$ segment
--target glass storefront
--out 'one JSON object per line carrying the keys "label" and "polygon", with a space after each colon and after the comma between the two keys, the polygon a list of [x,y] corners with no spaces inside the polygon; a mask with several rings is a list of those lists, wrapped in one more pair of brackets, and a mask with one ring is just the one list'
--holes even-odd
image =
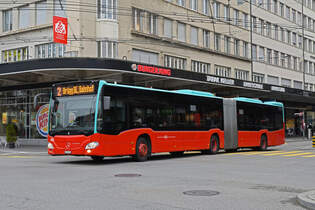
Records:
{"label": "glass storefront", "polygon": [[[41,89],[19,90],[12,91],[8,91],[0,92],[0,136],[6,136],[6,127],[9,123],[13,123],[17,130],[18,137],[22,139],[45,139],[37,130],[36,125],[36,115],[38,110],[41,106],[49,103],[49,98],[50,88],[45,88]],[[41,93],[47,93],[47,96],[39,96],[37,102],[37,107],[34,106],[34,97]]]}

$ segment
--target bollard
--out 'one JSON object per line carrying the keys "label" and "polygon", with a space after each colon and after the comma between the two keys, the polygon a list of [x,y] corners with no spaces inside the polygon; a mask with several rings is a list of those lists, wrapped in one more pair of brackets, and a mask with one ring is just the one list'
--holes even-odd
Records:
{"label": "bollard", "polygon": [[313,148],[315,148],[315,136],[313,136],[312,141]]}

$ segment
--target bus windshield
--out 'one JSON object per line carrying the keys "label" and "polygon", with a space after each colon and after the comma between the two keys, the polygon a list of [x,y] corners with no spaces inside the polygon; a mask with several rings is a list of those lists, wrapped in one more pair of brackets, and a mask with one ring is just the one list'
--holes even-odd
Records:
{"label": "bus windshield", "polygon": [[57,97],[53,98],[51,106],[50,123],[50,135],[54,136],[55,135],[89,135],[93,134],[94,129],[95,109],[96,99],[96,95],[82,95],[78,96]]}

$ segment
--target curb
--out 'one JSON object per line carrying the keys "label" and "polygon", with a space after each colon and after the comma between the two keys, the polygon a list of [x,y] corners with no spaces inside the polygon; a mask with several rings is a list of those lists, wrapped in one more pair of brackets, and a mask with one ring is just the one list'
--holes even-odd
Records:
{"label": "curb", "polygon": [[315,190],[313,191],[311,191],[299,194],[298,196],[297,194],[297,200],[299,204],[309,209],[315,210]]}

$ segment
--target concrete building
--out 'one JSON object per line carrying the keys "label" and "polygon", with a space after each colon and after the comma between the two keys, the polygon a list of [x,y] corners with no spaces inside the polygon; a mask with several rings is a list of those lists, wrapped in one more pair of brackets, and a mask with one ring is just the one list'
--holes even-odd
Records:
{"label": "concrete building", "polygon": [[[295,127],[298,119],[295,114],[314,109],[315,103],[303,102],[305,94],[313,100],[312,94],[315,90],[315,24],[314,1],[305,1],[302,12],[302,2],[273,0],[253,1],[252,5],[246,0],[235,1],[225,0],[214,1],[204,0],[156,0],[152,1],[136,0],[123,1],[119,0],[49,0],[43,1],[20,0],[1,3],[0,28],[0,63],[9,69],[11,63],[21,63],[17,61],[28,61],[38,63],[38,59],[47,59],[65,57],[115,58],[203,74],[249,82],[243,84],[243,88],[218,87],[214,84],[206,89],[223,96],[245,96],[288,101],[287,107],[293,107],[292,111]],[[26,75],[27,81],[7,76],[8,72],[0,76],[1,85],[6,91],[0,92],[0,112],[9,114],[10,104],[18,104],[12,116],[23,125],[24,135],[28,138],[39,138],[34,121],[36,110],[32,105],[34,96],[40,93],[49,91],[49,86],[42,86],[42,89],[25,89],[21,85],[30,85],[44,82],[48,83],[72,79],[91,79],[106,78],[99,74],[79,73],[68,79],[65,71],[70,67],[54,74],[39,72]],[[53,43],[53,16],[68,17],[68,44],[64,45]],[[149,79],[135,82],[133,78],[114,73],[111,77],[107,75],[106,80],[147,86],[153,84],[156,80]],[[244,87],[249,88],[267,89],[279,94],[258,94],[254,90],[251,94]],[[174,83],[164,86],[154,83],[163,88],[174,88],[186,87],[183,83]],[[299,93],[299,101],[288,95],[280,95],[286,92],[291,93]],[[213,77],[208,77],[208,82],[217,83]],[[42,98],[43,105],[48,102],[48,98]],[[0,136],[4,134],[4,126],[1,127]],[[9,90],[14,86],[14,93]],[[315,115],[309,111],[311,117]]]}

